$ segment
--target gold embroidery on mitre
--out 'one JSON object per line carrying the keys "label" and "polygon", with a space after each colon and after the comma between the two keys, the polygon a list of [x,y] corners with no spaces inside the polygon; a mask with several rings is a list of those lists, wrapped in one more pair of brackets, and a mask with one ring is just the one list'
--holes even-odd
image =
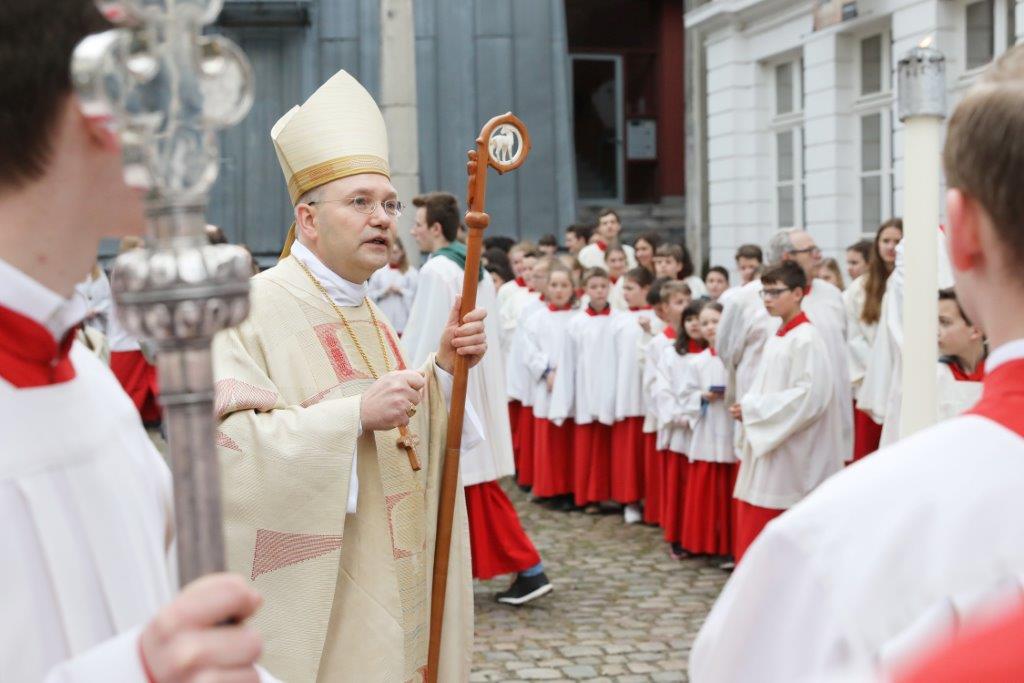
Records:
{"label": "gold embroidery on mitre", "polygon": [[342,178],[363,173],[376,173],[390,177],[390,169],[387,161],[378,156],[372,155],[352,155],[328,160],[294,173],[288,183],[289,192],[293,203],[306,192],[325,183]]}

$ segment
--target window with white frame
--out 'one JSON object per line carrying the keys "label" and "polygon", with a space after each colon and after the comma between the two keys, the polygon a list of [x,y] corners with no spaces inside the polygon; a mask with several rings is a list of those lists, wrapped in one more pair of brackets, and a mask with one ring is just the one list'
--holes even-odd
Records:
{"label": "window with white frame", "polygon": [[858,94],[854,107],[858,120],[857,126],[859,187],[859,223],[862,233],[873,234],[881,223],[893,214],[893,193],[891,139],[891,109],[892,95],[891,91],[890,48],[888,32],[883,31],[862,37],[858,42]]}
{"label": "window with white frame", "polygon": [[773,114],[770,127],[773,135],[774,189],[775,224],[777,228],[803,227],[805,217],[803,114],[802,59],[796,59],[773,65]]}
{"label": "window with white frame", "polygon": [[968,0],[964,6],[965,49],[965,66],[968,71],[982,68],[995,57],[1014,45],[1015,41],[1015,0]]}

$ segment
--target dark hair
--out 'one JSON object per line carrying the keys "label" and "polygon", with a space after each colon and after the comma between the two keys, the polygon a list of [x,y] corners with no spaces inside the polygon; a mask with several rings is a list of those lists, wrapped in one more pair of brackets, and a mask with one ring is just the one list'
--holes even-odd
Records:
{"label": "dark hair", "polygon": [[483,242],[484,248],[488,250],[493,249],[499,249],[507,253],[517,241],[512,238],[502,235],[494,235],[485,238]]}
{"label": "dark hair", "polygon": [[[701,301],[693,301],[683,311],[681,317],[681,323],[679,328],[674,346],[676,352],[680,355],[685,355],[689,353],[689,344],[691,339],[686,332],[685,327],[685,321],[689,318],[698,316],[703,307]],[[701,344],[705,347],[708,345],[702,339]]]}
{"label": "dark hair", "polygon": [[440,224],[443,237],[449,242],[454,242],[457,238],[461,219],[459,213],[458,202],[454,195],[444,192],[433,192],[414,197],[412,201],[413,205],[418,208],[422,207],[426,209],[426,223],[428,228],[435,223]]}
{"label": "dark hair", "polygon": [[666,243],[657,248],[655,252],[656,256],[667,257],[672,258],[681,264],[682,268],[679,275],[679,279],[685,279],[695,273],[693,262],[688,250],[684,245],[673,243]]}
{"label": "dark hair", "polygon": [[653,284],[654,280],[653,274],[645,268],[639,266],[626,272],[624,277],[634,282],[641,287],[649,287]]}
{"label": "dark hair", "polygon": [[598,267],[593,267],[585,270],[580,277],[580,282],[581,286],[585,287],[588,281],[596,277],[602,277],[600,278],[610,279],[608,273],[605,269]]}
{"label": "dark hair", "polygon": [[763,253],[761,247],[755,244],[742,244],[737,250],[734,257],[737,262],[739,258],[756,259],[759,263],[763,263]]}
{"label": "dark hair", "polygon": [[566,233],[572,233],[579,239],[586,243],[588,243],[593,234],[593,227],[588,225],[580,224],[573,224],[566,229]]}
{"label": "dark hair", "polygon": [[617,221],[621,224],[621,219],[618,213],[614,209],[610,208],[605,208],[600,211],[598,215],[598,219],[611,215],[615,217]]}
{"label": "dark hair", "polygon": [[648,243],[652,247],[652,251],[656,251],[664,242],[664,239],[661,234],[655,231],[646,231],[636,236],[637,237],[632,241],[635,248],[636,243],[642,240]]}
{"label": "dark hair", "polygon": [[953,301],[957,306],[960,315],[967,325],[971,325],[973,324],[963,309],[953,287],[942,289],[938,291],[938,301],[948,300]]}
{"label": "dark hair", "polygon": [[511,264],[507,253],[496,247],[492,247],[487,249],[483,252],[482,256],[488,266],[495,265],[511,270]]}
{"label": "dark hair", "polygon": [[496,274],[504,282],[508,282],[515,279],[515,277],[511,270],[507,265],[500,262],[489,262],[485,269],[490,273]]}
{"label": "dark hair", "polygon": [[718,312],[722,313],[724,309],[723,305],[720,302],[701,300],[700,311],[702,311],[709,308]]}
{"label": "dark hair", "polygon": [[882,259],[878,246],[884,231],[890,228],[896,228],[903,232],[903,224],[901,218],[892,218],[881,224],[876,234],[868,261],[868,268],[864,282],[865,298],[861,314],[861,320],[870,324],[876,323],[880,320],[882,299],[885,293],[888,278],[893,268]]}
{"label": "dark hair", "polygon": [[556,237],[552,234],[547,234],[538,239],[538,246],[551,246],[558,247],[558,242]]}
{"label": "dark hair", "polygon": [[8,0],[0,6],[0,104],[0,189],[18,188],[41,177],[46,171],[52,155],[55,128],[65,107],[72,105],[71,55],[78,42],[88,35],[109,28],[92,0],[44,0],[14,1]]}
{"label": "dark hair", "polygon": [[661,289],[663,285],[670,281],[669,278],[656,278],[651,284],[646,296],[647,305],[654,306],[658,305],[662,302]]}
{"label": "dark hair", "polygon": [[855,251],[860,253],[865,263],[869,263],[872,249],[873,247],[873,241],[869,239],[862,239],[847,247],[846,251]]}
{"label": "dark hair", "polygon": [[802,268],[798,264],[793,261],[784,261],[768,268],[761,274],[761,282],[764,284],[773,284],[780,283],[791,289],[800,288],[806,293],[808,283],[806,275]]}
{"label": "dark hair", "polygon": [[721,274],[725,279],[725,280],[728,285],[730,278],[727,269],[721,266],[713,266],[708,269],[708,275],[713,272]]}

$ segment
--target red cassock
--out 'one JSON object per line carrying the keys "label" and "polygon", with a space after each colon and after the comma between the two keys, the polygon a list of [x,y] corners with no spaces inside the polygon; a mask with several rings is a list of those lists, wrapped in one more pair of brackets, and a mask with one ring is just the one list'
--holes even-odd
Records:
{"label": "red cassock", "polygon": [[691,459],[687,470],[681,542],[682,546],[691,553],[727,556],[733,552],[733,493],[739,466],[734,463],[722,463]]}
{"label": "red cassock", "polygon": [[542,498],[573,493],[573,440],[574,422],[568,419],[559,427],[549,420],[535,417],[533,425],[533,495]]}
{"label": "red cassock", "polygon": [[519,412],[523,406],[519,400],[510,400],[508,403],[508,408],[510,423],[511,434],[514,453],[518,446],[517,436],[518,430],[518,424]]}
{"label": "red cassock", "polygon": [[682,531],[684,520],[687,475],[689,468],[689,461],[685,455],[669,451],[663,451],[665,467],[661,515],[661,524],[664,534],[664,539],[670,543],[680,543],[682,539]]}
{"label": "red cassock", "polygon": [[615,423],[612,427],[612,499],[621,504],[630,504],[638,502],[644,496],[644,435],[642,430],[644,418],[640,417],[628,417]]}
{"label": "red cassock", "polygon": [[534,445],[534,426],[535,420],[531,407],[520,405],[517,416],[516,440],[514,444],[514,454],[518,484],[522,486],[532,486],[534,481],[534,461],[533,457]]}
{"label": "red cassock", "polygon": [[657,433],[644,433],[643,439],[644,475],[644,504],[643,519],[645,523],[655,525],[659,524],[661,516],[663,477],[663,452],[657,449]]}
{"label": "red cassock", "polygon": [[486,580],[499,575],[519,572],[534,566],[541,561],[538,552],[524,531],[513,505],[496,481],[492,481],[465,487],[465,496],[469,526],[473,576],[479,579]]}
{"label": "red cassock", "polygon": [[878,450],[883,426],[877,423],[866,413],[854,407],[854,452],[853,456],[854,462]]}
{"label": "red cassock", "polygon": [[148,363],[141,350],[131,350],[127,351],[111,351],[110,366],[112,371],[137,408],[144,424],[148,425],[160,422],[162,414],[157,398],[158,394],[157,373],[156,367]]}
{"label": "red cassock", "polygon": [[746,551],[769,522],[784,513],[784,509],[773,509],[756,506],[740,500],[735,500],[736,509],[735,514],[735,522],[736,526],[734,556],[737,563],[741,560]]}
{"label": "red cassock", "polygon": [[905,668],[891,679],[896,683],[963,683],[967,682],[1006,683],[1024,681],[1024,609],[1018,608],[998,618],[979,625],[969,626],[954,640],[930,652],[921,660]]}
{"label": "red cassock", "polygon": [[574,502],[578,506],[610,500],[611,496],[611,427],[597,422],[587,424],[576,424],[573,436],[573,482]]}

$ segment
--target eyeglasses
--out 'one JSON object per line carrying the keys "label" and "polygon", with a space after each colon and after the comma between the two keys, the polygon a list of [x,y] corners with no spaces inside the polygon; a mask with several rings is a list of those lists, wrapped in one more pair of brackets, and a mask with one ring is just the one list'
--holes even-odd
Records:
{"label": "eyeglasses", "polygon": [[787,291],[792,291],[793,288],[787,287],[782,288],[776,288],[768,289],[766,288],[761,290],[760,294],[763,299],[773,299],[777,298]]}
{"label": "eyeglasses", "polygon": [[802,249],[790,249],[788,253],[794,254],[809,253],[813,255],[818,255],[821,253],[820,249],[816,246],[813,246]]}
{"label": "eyeglasses", "polygon": [[357,196],[349,199],[345,199],[323,200],[308,202],[309,205],[337,202],[346,203],[358,212],[365,215],[372,215],[376,210],[378,205],[381,206],[386,214],[391,217],[400,217],[405,205],[400,201],[396,199],[390,199],[379,202],[364,196]]}

